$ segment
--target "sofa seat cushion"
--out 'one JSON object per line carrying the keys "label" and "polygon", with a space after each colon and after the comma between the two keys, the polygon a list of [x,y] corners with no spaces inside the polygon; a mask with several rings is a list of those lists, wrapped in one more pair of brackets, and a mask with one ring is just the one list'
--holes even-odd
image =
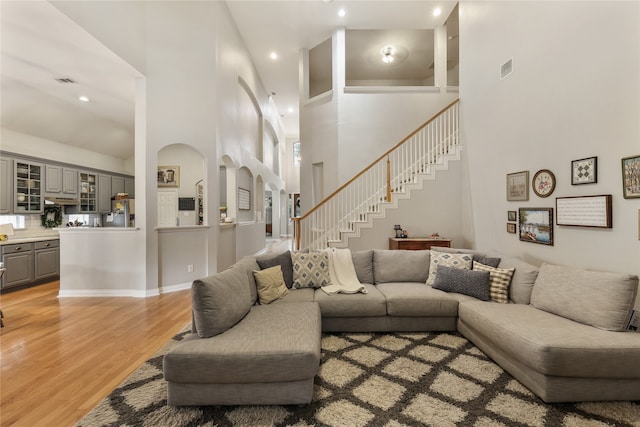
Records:
{"label": "sofa seat cushion", "polygon": [[453,316],[457,316],[458,312],[458,303],[457,299],[451,296],[446,292],[432,288],[423,283],[408,282],[398,283],[386,283],[377,285],[378,290],[383,294],[387,301],[387,314],[391,316],[409,316],[413,317],[426,316],[432,317]]}
{"label": "sofa seat cushion", "polygon": [[293,302],[313,302],[314,300],[315,289],[311,288],[303,288],[288,293],[283,297],[273,302],[272,304],[286,303]]}
{"label": "sofa seat cushion", "polygon": [[537,309],[531,305],[513,304],[501,304],[477,301],[460,302],[459,311],[459,320],[466,327],[480,335],[509,356],[543,374],[554,376],[595,378],[640,378],[640,366],[637,362],[640,358],[640,334],[606,331],[589,326]]}
{"label": "sofa seat cushion", "polygon": [[329,295],[321,289],[315,291],[314,301],[318,302],[323,317],[367,317],[384,316],[387,314],[386,299],[378,289],[373,285],[367,284],[363,284],[368,293],[344,294],[337,294]]}
{"label": "sofa seat cushion", "polygon": [[211,338],[203,339],[191,334],[164,356],[164,376],[167,381],[181,383],[223,383],[232,384],[265,383],[302,380],[314,377],[318,370],[320,358],[321,320],[319,309],[315,302],[254,306],[246,317],[238,324],[226,332]]}
{"label": "sofa seat cushion", "polygon": [[592,271],[544,263],[540,269],[531,296],[531,304],[538,308],[567,318],[582,323],[606,330],[619,331],[625,330],[634,305],[638,288],[638,276],[620,273]]}

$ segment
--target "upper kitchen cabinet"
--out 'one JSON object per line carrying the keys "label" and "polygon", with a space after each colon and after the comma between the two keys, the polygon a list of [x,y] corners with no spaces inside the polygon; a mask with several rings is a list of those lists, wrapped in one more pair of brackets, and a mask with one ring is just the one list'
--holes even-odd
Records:
{"label": "upper kitchen cabinet", "polygon": [[80,171],[78,174],[80,186],[80,200],[79,209],[80,213],[97,213],[97,199],[98,195],[97,186],[97,174],[88,172]]}
{"label": "upper kitchen cabinet", "polygon": [[111,198],[113,193],[112,188],[112,176],[107,174],[99,174],[98,179],[98,195],[99,193],[98,202],[98,211],[102,213],[107,212],[111,212]]}
{"label": "upper kitchen cabinet", "polygon": [[125,178],[124,181],[124,192],[128,194],[130,198],[134,198],[135,196],[135,182],[133,178]]}
{"label": "upper kitchen cabinet", "polygon": [[55,165],[45,165],[45,194],[63,197],[77,197],[78,189],[78,174],[77,170]]}
{"label": "upper kitchen cabinet", "polygon": [[41,213],[43,210],[43,202],[42,193],[43,187],[42,183],[43,173],[43,165],[19,160],[14,160],[14,196],[15,200],[14,207],[14,213]]}
{"label": "upper kitchen cabinet", "polygon": [[12,160],[7,158],[0,158],[0,214],[7,214],[12,212],[13,189],[12,170]]}
{"label": "upper kitchen cabinet", "polygon": [[111,180],[111,192],[113,195],[117,195],[119,193],[124,193],[125,191],[125,184],[124,177],[117,176],[113,176]]}

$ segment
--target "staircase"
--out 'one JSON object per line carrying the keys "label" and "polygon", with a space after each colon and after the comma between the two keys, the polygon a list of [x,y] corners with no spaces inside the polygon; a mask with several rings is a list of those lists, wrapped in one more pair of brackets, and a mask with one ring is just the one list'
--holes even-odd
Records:
{"label": "staircase", "polygon": [[459,124],[459,99],[457,99],[377,159],[346,183],[301,217],[294,217],[294,249],[322,250],[331,247],[348,247],[348,239],[360,236],[360,229],[373,227],[373,219],[384,217],[387,209],[397,209],[399,200],[410,198],[411,190],[422,189],[425,180],[434,180],[438,170],[446,170],[450,160],[459,160],[462,148],[459,142],[458,132]]}

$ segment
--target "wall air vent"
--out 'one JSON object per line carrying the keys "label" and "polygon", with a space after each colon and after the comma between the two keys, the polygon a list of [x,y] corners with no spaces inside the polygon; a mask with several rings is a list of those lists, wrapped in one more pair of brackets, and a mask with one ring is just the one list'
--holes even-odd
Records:
{"label": "wall air vent", "polygon": [[501,67],[500,73],[501,77],[501,79],[503,79],[510,75],[513,71],[513,58],[511,58],[505,62]]}
{"label": "wall air vent", "polygon": [[70,78],[56,78],[55,80],[60,83],[65,84],[75,84],[78,83],[74,80]]}

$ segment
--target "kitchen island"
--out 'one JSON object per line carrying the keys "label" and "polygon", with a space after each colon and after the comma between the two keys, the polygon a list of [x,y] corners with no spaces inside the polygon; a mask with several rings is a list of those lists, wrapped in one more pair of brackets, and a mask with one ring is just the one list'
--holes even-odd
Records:
{"label": "kitchen island", "polygon": [[158,288],[147,290],[145,270],[146,262],[145,240],[140,228],[92,227],[57,228],[60,239],[60,286],[59,297],[110,296],[123,296],[144,297],[158,294]]}

